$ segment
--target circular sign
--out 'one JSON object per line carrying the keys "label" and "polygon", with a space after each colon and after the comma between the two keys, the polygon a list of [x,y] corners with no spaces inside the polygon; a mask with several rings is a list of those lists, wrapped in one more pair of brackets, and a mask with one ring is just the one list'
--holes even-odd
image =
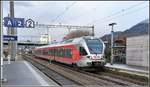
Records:
{"label": "circular sign", "polygon": [[28,19],[27,21],[26,19],[26,28],[34,28],[35,27],[35,23],[32,19]]}

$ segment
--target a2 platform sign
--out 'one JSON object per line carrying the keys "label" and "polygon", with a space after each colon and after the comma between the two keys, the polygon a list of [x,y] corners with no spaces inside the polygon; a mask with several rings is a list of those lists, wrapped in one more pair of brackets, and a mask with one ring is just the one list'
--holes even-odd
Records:
{"label": "a2 platform sign", "polygon": [[[31,19],[29,19],[25,21],[25,19],[23,18],[14,18],[8,17],[4,17],[4,26],[7,27],[21,28],[34,28],[35,26],[35,22]],[[5,41],[17,41],[17,36],[5,35],[3,37],[4,42]]]}
{"label": "a2 platform sign", "polygon": [[34,28],[35,26],[35,22],[31,19],[29,19],[25,21],[25,19],[23,18],[14,18],[8,17],[4,17],[4,26],[6,27],[10,27],[23,28]]}

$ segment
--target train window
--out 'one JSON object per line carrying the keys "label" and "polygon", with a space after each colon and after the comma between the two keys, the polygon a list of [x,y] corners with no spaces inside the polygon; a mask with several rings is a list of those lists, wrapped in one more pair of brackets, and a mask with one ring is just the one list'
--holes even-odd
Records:
{"label": "train window", "polygon": [[48,52],[49,55],[51,55],[51,48]]}
{"label": "train window", "polygon": [[57,56],[59,57],[60,55],[59,51],[60,52],[59,48],[58,50],[57,48],[56,55]]}
{"label": "train window", "polygon": [[87,53],[85,49],[83,48],[85,47],[81,47],[79,48],[80,52],[80,55],[83,56],[87,55]]}
{"label": "train window", "polygon": [[48,54],[47,50],[43,50],[43,55],[47,55]]}
{"label": "train window", "polygon": [[88,47],[91,54],[99,54],[103,52],[103,43],[98,39],[86,39],[86,42]]}
{"label": "train window", "polygon": [[56,49],[56,56],[59,56],[59,49]]}
{"label": "train window", "polygon": [[50,49],[48,52],[48,54],[54,56],[55,53],[55,56],[61,57],[65,57],[70,58],[72,57],[71,50],[72,49],[68,49],[60,48],[58,49],[59,48],[55,49]]}
{"label": "train window", "polygon": [[62,57],[62,49],[59,49],[59,57]]}
{"label": "train window", "polygon": [[64,51],[64,57],[66,57],[67,53],[65,48]]}
{"label": "train window", "polygon": [[57,49],[53,49],[53,56],[57,56]]}
{"label": "train window", "polygon": [[57,49],[53,49],[53,56],[57,56]]}
{"label": "train window", "polygon": [[66,49],[62,48],[62,57],[65,57],[65,50]]}
{"label": "train window", "polygon": [[61,47],[60,52],[60,57],[63,57],[63,49]]}
{"label": "train window", "polygon": [[66,57],[71,58],[72,57],[71,50],[72,49],[66,49]]}
{"label": "train window", "polygon": [[56,50],[56,53],[58,57],[63,57],[64,53],[63,55],[63,50],[64,49],[60,48]]}
{"label": "train window", "polygon": [[49,55],[54,56],[54,49],[50,49],[48,53]]}

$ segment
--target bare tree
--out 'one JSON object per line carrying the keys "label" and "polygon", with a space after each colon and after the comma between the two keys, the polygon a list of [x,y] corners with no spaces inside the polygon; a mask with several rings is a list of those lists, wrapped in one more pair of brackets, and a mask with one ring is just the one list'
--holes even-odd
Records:
{"label": "bare tree", "polygon": [[92,33],[86,30],[75,30],[77,31],[73,31],[66,35],[63,39],[66,40],[79,37],[86,36],[91,36],[92,34]]}

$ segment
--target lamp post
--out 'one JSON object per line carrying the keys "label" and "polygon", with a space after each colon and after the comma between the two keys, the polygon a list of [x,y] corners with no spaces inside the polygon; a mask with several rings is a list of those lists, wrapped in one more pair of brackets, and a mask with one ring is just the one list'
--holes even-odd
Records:
{"label": "lamp post", "polygon": [[113,65],[113,60],[114,56],[113,51],[114,43],[113,45],[114,39],[114,35],[113,26],[117,24],[115,23],[110,23],[109,26],[112,26],[111,35],[111,65]]}
{"label": "lamp post", "polygon": [[92,27],[92,36],[96,35],[94,33],[94,24]]}

